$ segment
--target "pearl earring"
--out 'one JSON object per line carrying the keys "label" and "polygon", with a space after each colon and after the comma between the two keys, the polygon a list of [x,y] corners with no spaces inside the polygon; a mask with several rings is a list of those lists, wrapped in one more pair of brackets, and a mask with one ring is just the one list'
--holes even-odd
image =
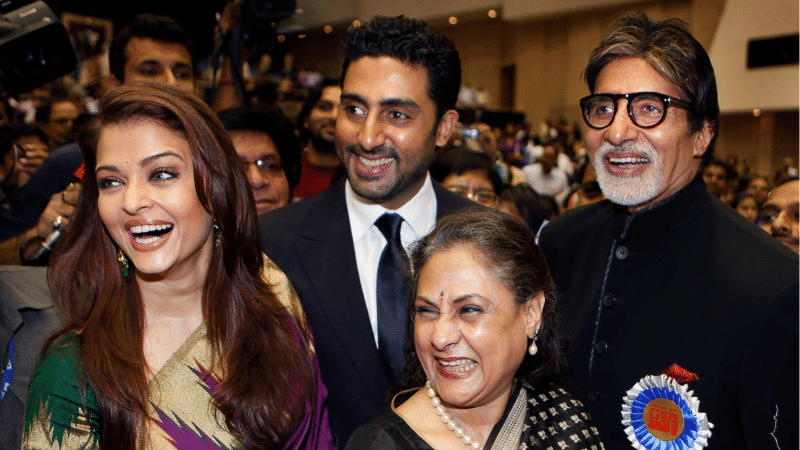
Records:
{"label": "pearl earring", "polygon": [[531,345],[529,346],[528,351],[531,356],[535,355],[538,351],[538,346],[537,348],[536,342],[538,338],[539,331],[538,329],[534,331],[534,334]]}

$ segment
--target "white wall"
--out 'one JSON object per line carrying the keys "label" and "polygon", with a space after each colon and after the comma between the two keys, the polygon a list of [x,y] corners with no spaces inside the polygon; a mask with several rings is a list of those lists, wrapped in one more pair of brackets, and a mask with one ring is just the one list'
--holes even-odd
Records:
{"label": "white wall", "polygon": [[748,39],[779,36],[798,32],[798,0],[727,0],[718,28],[711,45],[709,53],[717,79],[720,106],[723,113],[751,111],[755,108],[766,110],[797,109],[800,103],[800,72],[797,65],[779,66],[768,68],[746,69]]}

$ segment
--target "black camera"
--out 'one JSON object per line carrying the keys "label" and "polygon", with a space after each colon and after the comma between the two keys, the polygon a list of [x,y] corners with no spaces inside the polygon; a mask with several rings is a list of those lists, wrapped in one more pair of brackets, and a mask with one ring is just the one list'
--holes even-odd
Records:
{"label": "black camera", "polygon": [[0,92],[9,91],[12,95],[27,92],[34,88],[72,71],[77,66],[77,60],[67,31],[50,8],[42,1],[36,1],[6,13],[0,16]]}

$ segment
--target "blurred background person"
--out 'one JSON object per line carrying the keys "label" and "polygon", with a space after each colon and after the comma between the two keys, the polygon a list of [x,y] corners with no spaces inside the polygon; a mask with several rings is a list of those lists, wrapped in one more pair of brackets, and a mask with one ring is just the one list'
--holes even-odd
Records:
{"label": "blurred background person", "polygon": [[36,110],[35,123],[47,137],[47,143],[50,149],[55,149],[63,146],[66,142],[66,138],[68,133],[79,116],[80,112],[75,103],[68,98],[63,97],[45,100]]}
{"label": "blurred background person", "polygon": [[514,166],[521,167],[527,164],[525,153],[525,144],[517,135],[517,125],[509,121],[502,130],[499,130],[497,141],[498,147],[502,153],[505,161],[509,164]]}
{"label": "blurred background person", "polygon": [[714,158],[707,163],[701,170],[703,179],[710,194],[720,199],[727,191],[728,173],[728,166],[719,159]]}
{"label": "blurred background person", "polygon": [[794,158],[787,156],[782,159],[780,166],[774,175],[774,181],[775,185],[779,185],[784,183],[790,180],[798,178],[798,170],[794,162]]}
{"label": "blurred background person", "polygon": [[289,203],[292,198],[292,191],[297,185],[300,175],[300,146],[290,120],[277,108],[259,110],[248,107],[235,107],[219,111],[218,117],[230,136],[246,172],[248,181],[253,193],[258,214],[273,210]]}
{"label": "blurred background person", "polygon": [[771,191],[761,214],[762,218],[761,227],[796,253],[800,252],[800,226],[798,220],[799,181],[795,178],[780,185]]}
{"label": "blurred background person", "polygon": [[328,79],[323,81],[319,88],[310,90],[304,102],[297,119],[297,126],[303,147],[301,159],[302,167],[299,183],[293,194],[295,198],[306,198],[328,188],[339,170],[340,163],[336,153],[334,138],[336,133],[335,124],[340,109],[341,83],[339,79]]}
{"label": "blurred background person", "polygon": [[766,177],[761,176],[757,176],[752,179],[748,184],[746,190],[752,194],[756,199],[759,205],[762,209],[764,205],[771,189],[770,184]]}
{"label": "blurred background person", "polygon": [[48,154],[45,142],[46,138],[40,130],[33,125],[20,122],[20,123],[7,123],[0,125],[0,210],[6,210],[10,208],[9,199],[17,189],[25,185],[31,176],[46,158]]}
{"label": "blurred background person", "polygon": [[506,186],[501,193],[497,208],[496,209],[508,213],[524,222],[532,231],[536,233],[547,223],[557,217],[559,213],[554,200],[550,197],[540,195],[526,184],[520,184],[512,186]]}
{"label": "blurred background person", "polygon": [[750,193],[745,191],[738,194],[733,202],[732,207],[738,212],[755,224],[758,223],[760,212],[760,207],[755,197]]}
{"label": "blurred background person", "polygon": [[432,233],[419,242],[412,253],[412,293],[408,300],[408,337],[403,391],[394,397],[389,411],[356,430],[347,444],[347,449],[518,449],[535,442],[537,448],[595,449],[603,447],[582,405],[554,383],[565,364],[557,319],[556,292],[545,261],[534,241],[534,234],[519,221],[506,214],[484,209],[455,213],[441,219]]}
{"label": "blurred background person", "polygon": [[539,194],[552,197],[558,200],[562,196],[566,196],[570,185],[569,178],[566,173],[557,166],[558,156],[559,152],[557,143],[545,145],[541,156],[538,163],[530,164],[522,168],[526,183],[534,189]]}
{"label": "blurred background person", "polygon": [[432,178],[450,191],[488,207],[496,207],[503,184],[492,160],[487,154],[470,150],[464,147],[453,147],[444,150],[437,154],[429,170]]}

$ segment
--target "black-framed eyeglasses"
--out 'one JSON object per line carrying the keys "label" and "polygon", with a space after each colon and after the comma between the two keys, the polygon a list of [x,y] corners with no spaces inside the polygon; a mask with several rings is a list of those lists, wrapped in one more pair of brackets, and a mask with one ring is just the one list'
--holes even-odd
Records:
{"label": "black-framed eyeglasses", "polygon": [[275,177],[283,174],[283,166],[281,162],[277,161],[273,158],[268,159],[259,159],[255,161],[247,161],[243,159],[240,161],[246,173],[249,169],[250,164],[253,164],[263,176]]}
{"label": "black-framed eyeglasses", "polygon": [[582,98],[580,102],[583,118],[588,126],[595,129],[602,129],[608,127],[614,120],[618,107],[618,100],[623,99],[628,101],[627,106],[628,114],[634,124],[641,128],[652,128],[660,124],[666,116],[668,108],[672,105],[690,110],[691,106],[689,102],[656,92],[635,92],[637,93],[620,94],[598,93]]}
{"label": "black-framed eyeglasses", "polygon": [[489,206],[492,207],[496,205],[498,201],[498,196],[494,192],[488,191],[481,191],[473,192],[467,189],[455,186],[453,187],[446,187],[449,191],[456,194],[474,201],[485,206]]}

